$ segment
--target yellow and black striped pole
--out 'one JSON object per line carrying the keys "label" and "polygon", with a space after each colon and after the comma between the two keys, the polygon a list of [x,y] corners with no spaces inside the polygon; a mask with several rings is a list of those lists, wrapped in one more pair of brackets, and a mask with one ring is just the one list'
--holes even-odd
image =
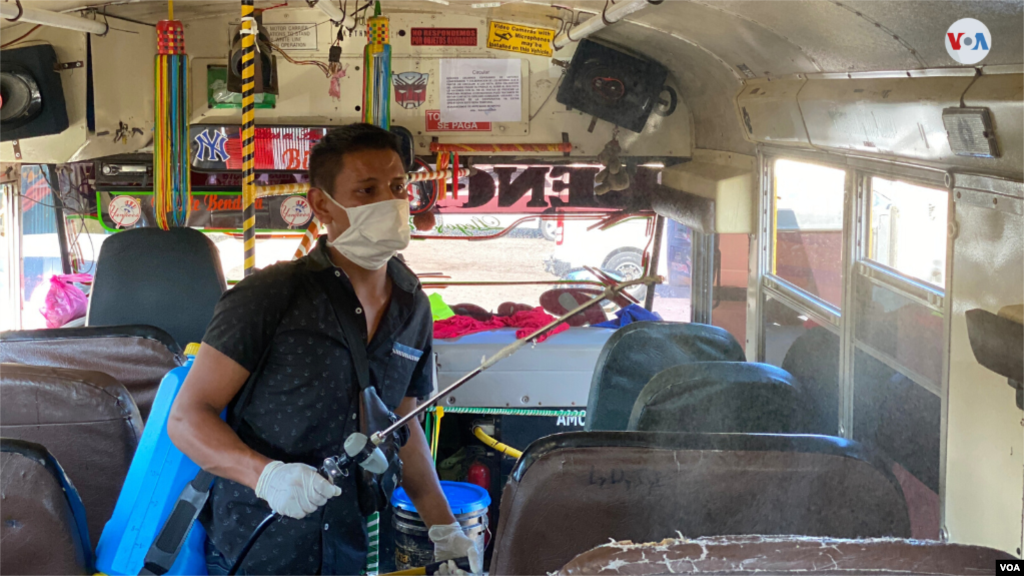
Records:
{"label": "yellow and black striped pole", "polygon": [[243,175],[242,190],[243,202],[244,274],[247,277],[255,271],[255,207],[256,193],[254,167],[254,141],[255,51],[256,31],[253,0],[241,0],[242,77],[242,143],[243,161],[242,165]]}

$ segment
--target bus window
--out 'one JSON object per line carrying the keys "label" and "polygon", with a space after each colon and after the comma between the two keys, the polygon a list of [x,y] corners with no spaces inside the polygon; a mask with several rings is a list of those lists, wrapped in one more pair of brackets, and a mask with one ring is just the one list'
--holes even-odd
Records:
{"label": "bus window", "polygon": [[789,372],[801,383],[818,421],[817,428],[821,433],[839,434],[840,338],[836,327],[813,319],[805,312],[799,311],[779,298],[770,295],[765,297],[763,315],[764,361],[780,367]]}
{"label": "bus window", "polygon": [[775,212],[776,232],[773,270],[774,274],[813,295],[837,307],[841,305],[843,256],[842,251],[843,212],[845,181],[845,171],[809,163],[780,159],[775,162]]}
{"label": "bus window", "polygon": [[925,387],[913,377],[907,376],[859,347],[854,354],[853,439],[884,453],[893,461],[892,471],[900,483],[912,515],[912,537],[922,539],[938,539],[940,535],[939,501],[941,402],[940,396]]}
{"label": "bus window", "polygon": [[46,321],[40,310],[45,307],[45,297],[50,285],[49,280],[52,275],[64,273],[53,193],[40,166],[24,166],[22,170],[21,192],[21,296],[22,306],[21,329],[46,328]]}
{"label": "bus window", "polygon": [[946,191],[883,178],[871,177],[870,221],[871,225],[869,255],[870,259],[917,279],[942,288],[945,284],[947,202],[948,196]]}
{"label": "bus window", "polygon": [[[402,254],[408,264],[421,275],[429,294],[434,291],[430,285],[450,281],[481,284],[455,285],[438,290],[448,305],[468,303],[496,313],[500,304],[508,302],[540,306],[540,295],[555,287],[551,282],[564,281],[565,285],[586,288],[594,279],[583,266],[598,268],[623,279],[639,278],[642,274],[642,255],[650,239],[646,234],[648,218],[633,219],[603,230],[587,229],[600,221],[599,217],[566,219],[557,223],[553,235],[546,233],[536,219],[524,214],[506,214],[487,215],[440,214],[434,229],[438,235],[455,236],[497,235],[508,225],[519,224],[500,237],[478,241],[441,240],[413,241]],[[641,286],[631,292],[642,302],[647,289]],[[512,282],[525,284],[495,285],[490,283]],[[442,278],[430,278],[436,274]]]}
{"label": "bus window", "polygon": [[888,360],[902,371],[913,375],[920,384],[938,393],[941,381],[943,321],[941,310],[925,300],[880,280],[876,274],[867,275],[858,274],[855,287],[856,301],[856,340],[859,346],[867,349],[870,353]]}
{"label": "bus window", "polygon": [[692,231],[687,227],[670,219],[666,219],[662,247],[662,256],[666,263],[665,282],[655,288],[655,295],[653,307],[666,321],[681,322],[690,322],[692,317],[691,306],[692,272]]}
{"label": "bus window", "polygon": [[[229,282],[241,281],[244,277],[244,258],[243,239],[241,234],[212,232],[207,232],[207,236],[214,244],[218,250],[225,279]],[[257,234],[256,245],[256,268],[261,269],[281,261],[291,261],[301,241],[301,236],[290,235],[282,237],[261,237]]]}
{"label": "bus window", "polygon": [[17,187],[12,183],[0,185],[0,252],[0,307],[0,330],[4,331],[17,329],[20,324],[20,311],[19,276],[17,272],[15,263],[19,261],[19,252],[18,241],[20,237],[17,224],[13,221],[17,216],[17,207],[14,202],[20,202],[17,192]]}

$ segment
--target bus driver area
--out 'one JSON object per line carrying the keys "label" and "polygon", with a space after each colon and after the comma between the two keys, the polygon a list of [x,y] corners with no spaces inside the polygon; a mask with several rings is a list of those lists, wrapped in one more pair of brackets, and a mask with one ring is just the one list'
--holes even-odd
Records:
{"label": "bus driver area", "polygon": [[657,1],[221,0],[205,2],[0,1],[0,493],[0,574],[452,574],[991,574],[1021,566],[1024,482],[1024,291],[1024,3],[785,0],[770,3]]}

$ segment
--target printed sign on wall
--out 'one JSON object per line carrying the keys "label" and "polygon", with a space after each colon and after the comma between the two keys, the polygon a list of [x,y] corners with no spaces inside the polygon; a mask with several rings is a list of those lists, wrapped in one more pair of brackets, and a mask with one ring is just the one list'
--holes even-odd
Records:
{"label": "printed sign on wall", "polygon": [[441,118],[447,122],[518,122],[522,120],[521,59],[440,59]]}
{"label": "printed sign on wall", "polygon": [[454,46],[473,47],[477,46],[477,29],[473,28],[411,28],[411,46]]}
{"label": "printed sign on wall", "polygon": [[487,48],[509,51],[532,55],[549,57],[553,56],[553,49],[551,43],[555,36],[555,30],[542,28],[538,28],[496,21],[491,21],[489,30]]}
{"label": "printed sign on wall", "polygon": [[426,110],[425,115],[426,131],[431,132],[488,132],[492,130],[492,124],[489,122],[442,122],[440,118],[440,110]]}
{"label": "printed sign on wall", "polygon": [[306,50],[313,51],[317,50],[317,25],[308,23],[295,23],[293,24],[264,24],[261,29],[266,32],[270,39],[278,48],[289,51],[296,50]]}

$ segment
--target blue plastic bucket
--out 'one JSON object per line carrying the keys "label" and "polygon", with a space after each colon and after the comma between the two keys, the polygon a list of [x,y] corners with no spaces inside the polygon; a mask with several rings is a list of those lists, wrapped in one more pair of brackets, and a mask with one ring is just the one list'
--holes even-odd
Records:
{"label": "blue plastic bucket", "polygon": [[[394,509],[393,523],[395,531],[395,551],[396,569],[400,570],[427,565],[435,561],[433,543],[429,540],[427,527],[418,514],[414,505],[402,487],[394,491],[392,498],[392,505]],[[452,511],[467,536],[477,541],[481,550],[485,547],[489,523],[488,508],[492,500],[487,490],[473,484],[449,481],[441,481],[441,486]]]}

